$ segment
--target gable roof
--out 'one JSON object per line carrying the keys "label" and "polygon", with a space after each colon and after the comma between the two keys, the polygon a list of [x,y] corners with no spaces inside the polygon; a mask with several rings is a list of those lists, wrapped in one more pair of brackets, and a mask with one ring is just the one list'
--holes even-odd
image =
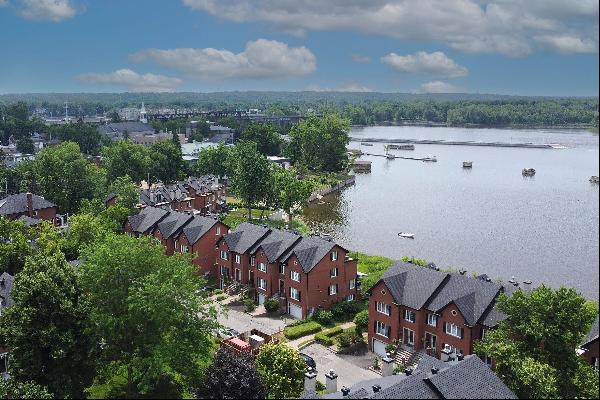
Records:
{"label": "gable roof", "polygon": [[298,242],[281,256],[281,261],[284,262],[288,260],[292,255],[296,255],[297,258],[305,273],[309,273],[336,245],[336,243],[317,236],[305,236]]}
{"label": "gable roof", "polygon": [[189,214],[175,211],[171,211],[158,223],[157,227],[161,234],[164,239],[170,238],[178,232],[187,222],[193,218],[193,216]]}
{"label": "gable roof", "polygon": [[153,207],[148,206],[141,210],[138,214],[128,217],[128,221],[133,231],[139,233],[145,233],[156,226],[169,212],[159,208]]}
{"label": "gable roof", "polygon": [[600,317],[596,316],[596,319],[587,335],[582,347],[586,347],[587,346],[593,342],[598,340],[599,336],[599,318]]}
{"label": "gable roof", "polygon": [[3,272],[0,276],[0,309],[7,308],[13,305],[14,302],[10,294],[13,286],[14,281],[14,277],[6,272]]}
{"label": "gable roof", "polygon": [[300,235],[292,232],[281,230],[273,229],[264,239],[258,242],[249,250],[250,254],[255,254],[259,248],[262,248],[266,255],[270,264],[277,261],[294,245],[303,238]]}
{"label": "gable roof", "polygon": [[438,373],[429,375],[425,380],[445,399],[516,399],[517,397],[483,361],[474,355],[466,356],[463,361],[459,361],[448,368],[441,370]]}
{"label": "gable roof", "polygon": [[213,227],[218,221],[218,220],[212,218],[201,216],[194,216],[192,220],[188,224],[183,227],[183,233],[186,237],[191,246],[193,245]]}
{"label": "gable roof", "polygon": [[230,251],[240,254],[245,253],[256,244],[260,240],[270,233],[271,229],[265,226],[261,226],[246,222],[244,222],[238,226],[235,230],[223,237],[228,246]]}
{"label": "gable roof", "polygon": [[130,134],[142,132],[145,133],[154,133],[155,131],[153,127],[149,124],[143,123],[139,121],[126,121],[122,122],[108,123],[103,125],[99,125],[97,129],[99,133],[116,137],[121,137],[126,130]]}
{"label": "gable roof", "polygon": [[[27,193],[18,193],[20,194],[11,195],[1,200],[0,201],[0,215],[7,215],[23,213],[28,211],[27,204]],[[32,204],[33,210],[38,210],[55,207],[57,206],[40,196],[33,194],[32,197]]]}
{"label": "gable roof", "polygon": [[406,306],[415,309],[421,309],[431,297],[446,278],[447,274],[438,272],[429,268],[422,267],[407,263],[399,262],[387,270],[379,281],[383,281],[389,290],[397,304]]}
{"label": "gable roof", "polygon": [[471,326],[475,325],[494,301],[501,290],[502,286],[494,282],[489,282],[479,279],[475,279],[467,276],[451,273],[443,285],[425,307],[437,313],[451,303],[455,304],[463,316],[467,324]]}

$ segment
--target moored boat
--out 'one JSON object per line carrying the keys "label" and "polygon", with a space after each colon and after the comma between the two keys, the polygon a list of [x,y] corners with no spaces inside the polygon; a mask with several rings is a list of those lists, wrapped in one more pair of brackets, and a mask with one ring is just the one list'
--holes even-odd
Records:
{"label": "moored boat", "polygon": [[472,168],[472,162],[470,161],[464,161],[462,164],[463,168]]}
{"label": "moored boat", "polygon": [[364,146],[373,146],[373,145],[372,143],[364,142],[359,143]]}
{"label": "moored boat", "polygon": [[522,175],[525,176],[534,176],[536,174],[536,170],[533,168],[524,168],[522,171]]}
{"label": "moored boat", "polygon": [[588,180],[592,183],[600,183],[600,179],[599,176],[590,176],[592,177]]}
{"label": "moored boat", "polygon": [[407,233],[401,232],[397,234],[399,235],[398,236],[406,238],[414,239],[414,236],[416,236],[412,233]]}
{"label": "moored boat", "polygon": [[415,148],[414,144],[406,143],[404,144],[389,144],[387,147],[392,150],[414,150]]}

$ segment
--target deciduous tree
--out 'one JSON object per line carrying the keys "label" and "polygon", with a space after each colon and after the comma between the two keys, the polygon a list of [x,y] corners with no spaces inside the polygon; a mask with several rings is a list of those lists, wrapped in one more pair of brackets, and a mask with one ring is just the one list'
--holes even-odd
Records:
{"label": "deciduous tree", "polygon": [[136,144],[129,140],[120,140],[107,147],[103,148],[102,153],[104,157],[103,164],[107,172],[107,179],[112,182],[118,177],[128,175],[135,183],[147,178],[149,170],[149,163],[150,163],[148,150],[144,146]]}
{"label": "deciduous tree", "polygon": [[298,398],[303,391],[304,386],[303,384],[304,378],[307,368],[305,361],[300,357],[298,351],[284,344],[270,344],[263,347],[256,359],[256,365],[259,372],[267,389],[268,394],[268,398],[281,399]]}
{"label": "deciduous tree", "polygon": [[253,123],[245,127],[240,139],[246,141],[251,141],[256,143],[258,151],[263,155],[272,156],[279,154],[282,142],[281,136],[273,125],[269,124]]}

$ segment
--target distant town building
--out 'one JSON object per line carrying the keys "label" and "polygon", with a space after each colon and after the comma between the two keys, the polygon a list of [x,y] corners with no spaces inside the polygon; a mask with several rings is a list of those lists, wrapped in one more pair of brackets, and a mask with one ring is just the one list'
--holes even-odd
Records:
{"label": "distant town building", "polygon": [[12,195],[0,200],[0,217],[4,217],[12,220],[21,219],[29,225],[35,225],[43,220],[55,223],[57,215],[57,209],[56,205],[48,201],[42,197],[31,193],[21,193]]}
{"label": "distant town building", "polygon": [[598,369],[599,365],[599,318],[597,315],[595,321],[587,335],[585,340],[583,344],[581,345],[582,355],[587,361],[591,365]]}

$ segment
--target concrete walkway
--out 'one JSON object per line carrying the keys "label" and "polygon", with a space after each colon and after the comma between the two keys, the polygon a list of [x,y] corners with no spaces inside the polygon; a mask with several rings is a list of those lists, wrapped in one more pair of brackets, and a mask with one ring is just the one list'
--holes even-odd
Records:
{"label": "concrete walkway", "polygon": [[[286,343],[287,345],[296,349],[298,349],[300,345],[301,344],[310,340],[314,339],[315,334],[313,334],[307,335],[297,339],[287,342]],[[355,326],[354,322],[348,322],[341,325],[339,326],[343,329],[346,329],[351,328]]]}

